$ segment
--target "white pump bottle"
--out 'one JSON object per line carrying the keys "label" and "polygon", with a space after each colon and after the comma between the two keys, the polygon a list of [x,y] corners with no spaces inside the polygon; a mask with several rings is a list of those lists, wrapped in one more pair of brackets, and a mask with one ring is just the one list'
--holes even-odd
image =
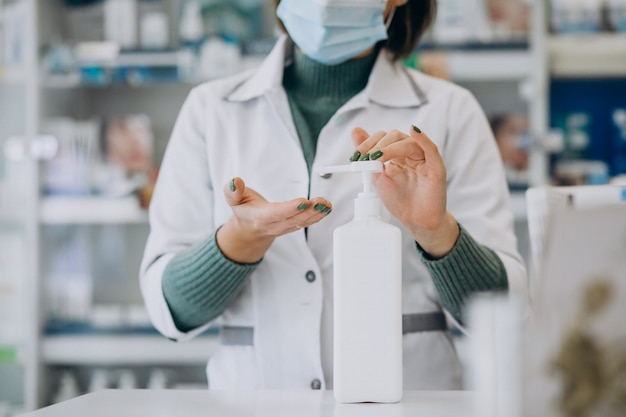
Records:
{"label": "white pump bottle", "polygon": [[380,202],[371,184],[372,173],[382,171],[382,163],[378,161],[359,161],[343,166],[331,166],[318,169],[320,175],[339,172],[362,172],[363,190],[355,201],[355,215],[352,221],[335,229],[333,239],[334,269],[334,394],[337,401],[343,403],[369,402],[392,403],[400,401],[402,397],[402,290],[401,232],[398,228],[382,220],[380,214]]}

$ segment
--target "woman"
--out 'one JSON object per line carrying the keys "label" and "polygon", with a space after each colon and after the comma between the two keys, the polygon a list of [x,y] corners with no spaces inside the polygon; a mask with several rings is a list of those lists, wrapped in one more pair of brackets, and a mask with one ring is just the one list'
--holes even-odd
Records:
{"label": "woman", "polygon": [[461,369],[441,312],[445,309],[460,321],[464,300],[475,291],[503,291],[526,296],[526,272],[517,250],[503,169],[488,122],[473,97],[463,89],[404,67],[397,59],[410,53],[435,16],[435,0],[376,0],[357,2],[306,0],[277,0],[277,14],[287,32],[258,70],[202,85],[192,91],[181,111],[166,152],[150,211],[151,231],[143,261],[141,283],[146,304],[156,328],[171,339],[184,340],[203,332],[215,319],[221,318],[222,346],[210,359],[207,369],[210,388],[332,388],[332,231],[352,218],[352,200],[362,185],[359,178],[338,175],[323,178],[312,174],[314,167],[349,163],[349,159],[371,158],[385,162],[385,171],[373,180],[389,220],[403,229],[404,389],[455,389],[461,386]]}

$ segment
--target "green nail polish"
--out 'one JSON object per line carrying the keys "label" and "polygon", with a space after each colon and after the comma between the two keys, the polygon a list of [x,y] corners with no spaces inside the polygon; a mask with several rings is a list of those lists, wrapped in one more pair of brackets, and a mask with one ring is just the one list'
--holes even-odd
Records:
{"label": "green nail polish", "polygon": [[332,211],[329,207],[325,207],[322,211],[322,213],[328,214]]}
{"label": "green nail polish", "polygon": [[361,156],[361,152],[357,151],[356,151],[350,159],[351,163],[352,162],[358,161]]}
{"label": "green nail polish", "polygon": [[303,203],[301,204],[296,208],[300,211],[303,211],[310,207],[310,204],[306,203]]}
{"label": "green nail polish", "polygon": [[235,181],[234,177],[230,182],[230,188],[231,192],[235,192],[236,190]]}
{"label": "green nail polish", "polygon": [[370,154],[368,153],[364,155],[360,158],[360,161],[369,161],[370,159]]}
{"label": "green nail polish", "polygon": [[376,160],[380,158],[383,154],[383,152],[379,150],[375,152],[370,156],[371,161],[372,160]]}
{"label": "green nail polish", "polygon": [[319,212],[323,212],[324,209],[327,208],[324,204],[318,203],[316,205],[315,203],[314,210],[315,210]]}
{"label": "green nail polish", "polygon": [[418,133],[422,133],[422,130],[420,129],[414,125],[412,125],[413,130]]}

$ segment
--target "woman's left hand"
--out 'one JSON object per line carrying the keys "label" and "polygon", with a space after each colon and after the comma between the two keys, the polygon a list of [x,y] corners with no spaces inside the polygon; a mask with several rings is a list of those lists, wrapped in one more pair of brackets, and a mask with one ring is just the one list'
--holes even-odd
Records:
{"label": "woman's left hand", "polygon": [[373,176],[373,184],[382,202],[392,215],[400,220],[419,244],[431,257],[438,258],[445,256],[453,247],[459,235],[459,229],[456,221],[446,208],[446,168],[436,145],[419,129],[412,127],[409,134],[395,130],[388,132],[378,131],[371,134],[360,128],[355,128],[352,132],[352,138],[357,148],[352,160],[367,158],[383,162],[383,172]]}

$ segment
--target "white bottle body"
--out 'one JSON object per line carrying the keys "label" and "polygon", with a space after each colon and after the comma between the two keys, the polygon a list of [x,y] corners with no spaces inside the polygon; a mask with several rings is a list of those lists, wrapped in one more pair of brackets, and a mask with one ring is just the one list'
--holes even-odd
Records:
{"label": "white bottle body", "polygon": [[375,217],[357,219],[336,229],[334,236],[334,394],[337,401],[343,403],[366,402],[395,403],[402,399],[402,280],[401,233],[398,228]]}

